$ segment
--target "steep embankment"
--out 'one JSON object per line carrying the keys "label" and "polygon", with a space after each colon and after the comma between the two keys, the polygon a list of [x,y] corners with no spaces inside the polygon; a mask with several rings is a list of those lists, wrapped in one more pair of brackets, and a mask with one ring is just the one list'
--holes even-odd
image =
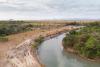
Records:
{"label": "steep embankment", "polygon": [[31,53],[31,49],[30,45],[32,40],[30,39],[27,40],[19,45],[15,48],[9,51],[8,54],[8,61],[10,62],[11,66],[12,67],[41,67],[41,66],[37,61],[36,57],[34,56],[36,55],[34,51],[34,54]]}
{"label": "steep embankment", "polygon": [[48,37],[52,37],[56,35],[62,33],[60,32],[65,32],[65,31],[79,28],[80,27],[66,26],[68,27],[64,27],[57,29],[55,29],[44,32],[42,32],[38,34],[35,35],[37,36],[32,36],[31,38],[27,39],[23,42],[14,48],[8,51],[7,54],[6,62],[4,66],[2,67],[6,66],[4,67],[41,67],[41,65],[38,60],[37,54],[35,49],[31,49],[31,43],[34,43],[34,39],[38,38],[40,35],[41,35],[46,38]]}

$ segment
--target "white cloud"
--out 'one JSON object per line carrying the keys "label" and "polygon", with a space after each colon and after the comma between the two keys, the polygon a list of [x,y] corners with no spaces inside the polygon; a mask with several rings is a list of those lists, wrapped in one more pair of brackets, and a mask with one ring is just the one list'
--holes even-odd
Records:
{"label": "white cloud", "polygon": [[8,0],[0,0],[0,2],[6,2]]}
{"label": "white cloud", "polygon": [[32,19],[36,19],[36,18],[40,19],[43,18],[41,19],[45,18],[43,19],[48,18],[93,18],[95,17],[100,18],[100,1],[98,0],[77,0],[79,1],[73,0],[0,0],[0,19],[5,18],[5,19],[10,18],[16,18],[14,19],[18,18],[21,19],[23,18],[24,19],[28,18],[29,20],[31,16]]}

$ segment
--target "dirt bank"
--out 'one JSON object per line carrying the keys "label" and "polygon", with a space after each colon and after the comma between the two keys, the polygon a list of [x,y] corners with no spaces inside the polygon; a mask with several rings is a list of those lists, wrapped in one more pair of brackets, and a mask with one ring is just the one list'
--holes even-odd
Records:
{"label": "dirt bank", "polygon": [[72,54],[81,59],[90,61],[91,62],[95,62],[100,63],[100,58],[96,58],[92,59],[86,57],[78,53],[75,49],[68,47],[69,48],[64,48],[64,51]]}
{"label": "dirt bank", "polygon": [[[54,36],[61,33],[62,32],[63,32],[74,29],[78,28],[80,27],[66,26],[68,27],[64,27],[57,29],[53,29],[48,31],[42,32],[43,31],[38,31],[38,33],[36,33],[29,35],[28,34],[26,35],[31,37],[26,37],[24,42],[23,40],[23,42],[19,44],[17,43],[12,43],[14,44],[18,44],[14,47],[6,50],[5,53],[8,53],[4,56],[6,57],[3,57],[1,60],[0,58],[1,62],[0,60],[1,63],[0,64],[1,66],[0,67],[41,67],[41,64],[38,62],[37,57],[35,52],[36,52],[34,49],[32,54],[31,49],[31,43],[35,42],[34,41],[34,39],[38,38],[41,34],[42,36],[47,38],[51,37],[55,37]],[[19,38],[21,37],[15,36]],[[12,45],[8,46],[11,47],[11,46]]]}

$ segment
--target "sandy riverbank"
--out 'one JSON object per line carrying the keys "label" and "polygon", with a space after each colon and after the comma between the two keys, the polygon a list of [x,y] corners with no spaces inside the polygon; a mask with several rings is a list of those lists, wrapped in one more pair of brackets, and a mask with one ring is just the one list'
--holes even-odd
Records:
{"label": "sandy riverbank", "polygon": [[[34,52],[32,55],[31,53],[31,49],[30,44],[33,43],[34,39],[35,39],[41,35],[45,37],[53,37],[55,35],[59,34],[61,32],[68,31],[69,30],[76,29],[76,27],[69,26],[67,27],[63,27],[58,29],[54,29],[47,31],[44,32],[40,31],[39,32],[34,34],[35,35],[31,34],[30,37],[26,38],[26,40],[21,43],[10,49],[6,50],[7,52],[6,58],[7,57],[5,60],[7,60],[8,61],[4,64],[2,64],[0,63],[1,66],[0,67],[4,67],[5,64],[5,67],[41,67],[40,63],[37,61],[36,56],[36,54],[34,57]],[[4,60],[4,59],[5,57],[1,59]],[[27,36],[29,36],[28,33]],[[14,44],[16,44],[15,42]]]}

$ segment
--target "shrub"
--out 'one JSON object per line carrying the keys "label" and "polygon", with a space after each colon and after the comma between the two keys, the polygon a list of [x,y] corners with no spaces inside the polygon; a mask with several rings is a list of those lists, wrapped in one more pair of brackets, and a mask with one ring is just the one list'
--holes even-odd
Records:
{"label": "shrub", "polygon": [[44,41],[44,37],[41,36],[39,37],[36,39],[35,38],[35,42],[36,43],[32,44],[32,48],[39,48],[37,47],[41,45],[40,44]]}
{"label": "shrub", "polygon": [[99,57],[100,59],[100,28],[97,23],[93,23],[91,24],[87,27],[80,29],[80,31],[70,31],[68,35],[67,33],[66,36],[63,40],[63,44],[64,48],[66,48],[70,47],[74,49],[76,49],[76,50],[78,53],[83,55],[89,58],[94,58]]}
{"label": "shrub", "polygon": [[38,37],[40,38],[35,39],[35,41],[36,45],[37,45],[41,44],[44,40],[44,37],[40,36]]}

